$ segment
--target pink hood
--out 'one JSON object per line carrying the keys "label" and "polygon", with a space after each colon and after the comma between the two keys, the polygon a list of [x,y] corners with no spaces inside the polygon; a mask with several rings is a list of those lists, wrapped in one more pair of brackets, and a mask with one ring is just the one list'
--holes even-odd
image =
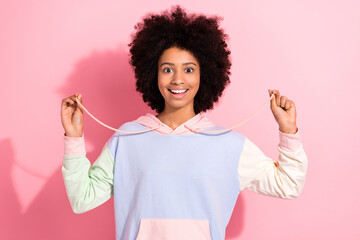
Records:
{"label": "pink hood", "polygon": [[146,115],[141,116],[137,119],[134,121],[145,126],[149,128],[153,128],[158,126],[160,125],[162,126],[158,128],[153,130],[154,131],[162,134],[169,135],[186,135],[195,133],[197,131],[192,131],[191,129],[195,130],[196,129],[200,129],[216,125],[210,121],[207,116],[205,112],[200,112],[192,118],[180,125],[175,129],[174,130],[164,123],[159,120],[155,115],[151,113],[147,113]]}

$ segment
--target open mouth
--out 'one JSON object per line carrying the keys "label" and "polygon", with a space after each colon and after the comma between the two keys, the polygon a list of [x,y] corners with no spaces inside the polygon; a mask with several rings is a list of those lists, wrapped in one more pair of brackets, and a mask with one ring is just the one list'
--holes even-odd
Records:
{"label": "open mouth", "polygon": [[184,97],[188,91],[190,89],[182,90],[174,90],[168,89],[168,90],[174,98],[180,99]]}
{"label": "open mouth", "polygon": [[176,94],[181,94],[185,93],[190,89],[182,90],[174,90],[168,89],[171,93]]}

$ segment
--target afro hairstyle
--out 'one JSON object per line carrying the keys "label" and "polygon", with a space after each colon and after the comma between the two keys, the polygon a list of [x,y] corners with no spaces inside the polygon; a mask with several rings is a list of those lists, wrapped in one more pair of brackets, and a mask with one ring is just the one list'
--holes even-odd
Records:
{"label": "afro hairstyle", "polygon": [[230,55],[231,51],[227,47],[228,35],[224,33],[224,29],[219,29],[219,20],[223,20],[223,18],[215,15],[208,17],[202,14],[187,14],[181,6],[176,5],[171,7],[171,12],[165,10],[160,14],[147,13],[134,27],[137,30],[131,34],[131,41],[128,45],[131,58],[129,62],[135,74],[136,82],[136,91],[140,92],[145,103],[158,113],[163,112],[165,105],[165,101],[158,88],[158,61],[164,50],[173,47],[177,47],[191,52],[200,64],[200,84],[199,89],[194,98],[194,112],[197,114],[213,108],[214,103],[218,101],[227,85],[230,81],[229,77],[231,64]]}

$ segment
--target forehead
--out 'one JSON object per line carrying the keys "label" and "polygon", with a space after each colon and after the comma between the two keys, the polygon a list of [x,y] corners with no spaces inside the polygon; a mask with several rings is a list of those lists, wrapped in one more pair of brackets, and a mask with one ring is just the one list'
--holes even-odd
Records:
{"label": "forehead", "polygon": [[176,47],[165,49],[159,59],[159,63],[164,62],[180,63],[187,62],[191,61],[197,63],[197,61],[193,54],[190,51],[185,49],[181,49]]}

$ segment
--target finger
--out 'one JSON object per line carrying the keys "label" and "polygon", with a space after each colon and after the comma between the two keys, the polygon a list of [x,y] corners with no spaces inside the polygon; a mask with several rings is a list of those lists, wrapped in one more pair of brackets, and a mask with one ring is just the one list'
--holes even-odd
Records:
{"label": "finger", "polygon": [[68,106],[74,104],[74,101],[70,98],[65,98],[64,100],[63,98],[62,105],[64,106]]}
{"label": "finger", "polygon": [[277,90],[272,90],[272,92],[275,96],[274,99],[275,97],[275,101],[274,101],[276,105],[276,106],[280,106],[280,92]]}
{"label": "finger", "polygon": [[292,100],[288,100],[290,107],[291,108],[295,108],[295,104]]}
{"label": "finger", "polygon": [[276,105],[275,99],[275,95],[274,90],[269,89],[268,91],[269,91],[270,98],[272,94],[273,96],[273,97],[270,102],[271,102],[271,105],[274,105],[272,104]]}
{"label": "finger", "polygon": [[77,93],[73,95],[68,98],[72,99],[75,104],[76,107],[77,105],[78,100],[81,104],[82,102],[81,94]]}
{"label": "finger", "polygon": [[275,96],[272,92],[272,90],[268,89],[268,91],[270,98],[270,108],[271,108],[276,105],[275,100]]}
{"label": "finger", "polygon": [[73,95],[69,97],[72,101],[76,102],[76,94]]}
{"label": "finger", "polygon": [[279,91],[277,91],[276,100],[277,106],[281,107],[280,106],[281,102],[281,96]]}
{"label": "finger", "polygon": [[[75,94],[74,93],[74,97],[77,104],[78,101],[81,105],[82,103],[82,95],[79,93]],[[76,109],[79,110],[82,114],[83,112],[83,111],[81,107],[80,106]],[[77,105],[78,107],[78,104]]]}
{"label": "finger", "polygon": [[76,94],[77,99],[81,104],[82,102],[82,96],[79,92],[78,94]]}
{"label": "finger", "polygon": [[285,105],[287,101],[287,97],[285,96],[281,96],[280,99],[280,106],[283,108],[285,108]]}
{"label": "finger", "polygon": [[63,103],[62,108],[65,109],[70,107],[75,109],[76,110],[78,106],[77,102],[75,98],[75,94],[71,96],[70,96],[67,98],[63,99]]}
{"label": "finger", "polygon": [[66,99],[65,99],[62,101],[61,110],[63,112],[73,108],[73,104],[71,102],[72,100],[68,98]]}
{"label": "finger", "polygon": [[76,102],[74,98],[69,97],[69,100],[68,101],[71,106],[76,106]]}
{"label": "finger", "polygon": [[67,99],[63,99],[62,101],[61,108],[64,109],[68,106],[69,102],[68,104]]}
{"label": "finger", "polygon": [[276,105],[275,99],[275,95],[273,91],[274,90],[268,89],[269,94],[270,96],[273,95],[273,96],[270,102],[271,104],[270,103],[270,108],[274,108],[272,107]]}
{"label": "finger", "polygon": [[271,109],[274,110],[279,106],[279,105],[277,101],[278,97],[278,91],[276,90],[271,90],[271,92],[273,95],[273,99],[271,101]]}
{"label": "finger", "polygon": [[79,95],[81,95],[77,93],[69,97],[75,102],[78,102],[79,100],[81,104],[81,101],[78,99],[80,98]]}
{"label": "finger", "polygon": [[288,100],[285,104],[285,109],[288,110],[291,106],[290,102]]}

